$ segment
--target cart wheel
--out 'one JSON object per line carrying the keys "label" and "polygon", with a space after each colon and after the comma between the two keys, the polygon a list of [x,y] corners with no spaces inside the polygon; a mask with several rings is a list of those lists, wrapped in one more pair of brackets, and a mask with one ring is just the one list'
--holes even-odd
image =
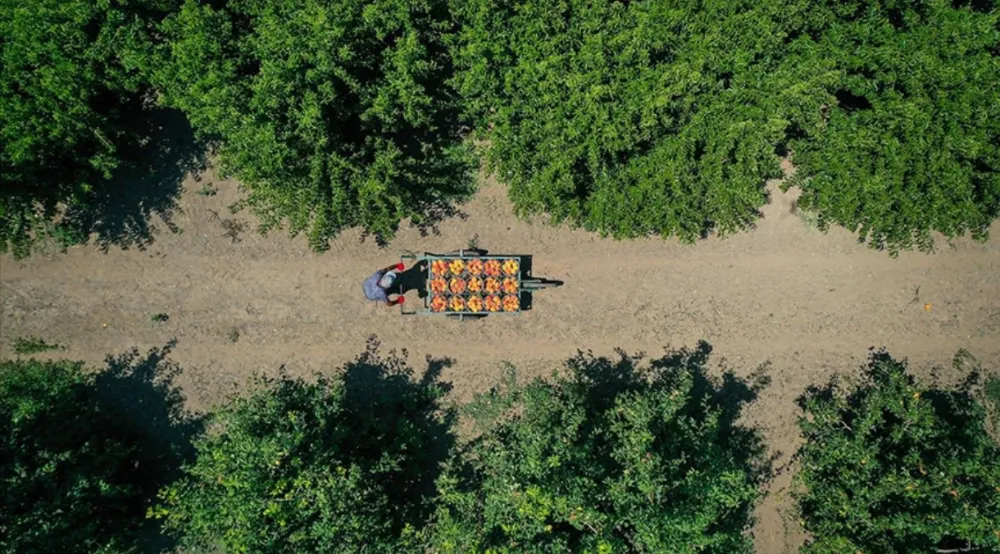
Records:
{"label": "cart wheel", "polygon": [[559,281],[541,280],[531,279],[522,281],[522,288],[525,290],[539,290],[547,288],[553,288],[561,286],[563,283]]}

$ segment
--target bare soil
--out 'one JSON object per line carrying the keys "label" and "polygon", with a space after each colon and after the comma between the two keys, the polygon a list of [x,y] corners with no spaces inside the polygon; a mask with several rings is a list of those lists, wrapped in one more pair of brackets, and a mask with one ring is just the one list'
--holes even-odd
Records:
{"label": "bare soil", "polygon": [[[441,377],[454,385],[453,396],[460,401],[497,383],[503,360],[516,364],[522,377],[548,374],[579,349],[612,356],[615,348],[659,354],[666,347],[694,346],[701,339],[713,345],[715,364],[745,376],[765,363],[773,381],[747,414],[747,421],[762,427],[781,467],[797,445],[795,398],[810,384],[822,382],[836,372],[854,372],[865,360],[869,347],[883,346],[921,372],[948,364],[958,349],[967,349],[987,367],[1000,368],[1000,243],[959,240],[950,245],[941,240],[935,254],[903,253],[896,260],[859,244],[849,232],[837,228],[825,234],[809,227],[792,209],[794,192],[782,194],[772,182],[773,198],[756,230],[725,239],[711,238],[690,246],[658,238],[617,243],[587,232],[515,220],[503,189],[488,179],[473,200],[461,208],[467,217],[447,220],[430,237],[406,227],[385,250],[355,232],[345,233],[323,255],[310,252],[303,237],[291,240],[279,231],[263,237],[254,232],[256,222],[246,213],[231,215],[226,208],[241,196],[236,182],[211,179],[210,170],[199,183],[189,178],[172,221],[178,232],[152,222],[160,231],[146,250],[82,246],[16,261],[7,255],[0,260],[0,354],[11,357],[10,346],[16,337],[38,336],[68,347],[56,355],[100,363],[106,355],[159,347],[177,339],[169,357],[184,369],[178,380],[192,409],[201,410],[239,389],[254,372],[273,372],[282,366],[293,375],[332,371],[363,351],[367,337],[376,334],[386,348],[406,349],[418,373],[426,367],[424,357],[451,359]],[[401,251],[438,252],[467,247],[472,238],[492,252],[534,255],[534,274],[564,281],[565,286],[537,294],[533,309],[522,316],[461,323],[434,317],[400,317],[399,311],[365,301],[360,283],[376,269],[398,261]],[[755,533],[760,554],[793,553],[803,539],[788,504],[789,471],[779,474],[760,508]],[[214,196],[203,194],[207,179],[218,192]],[[151,321],[159,312],[170,316],[166,322]]]}

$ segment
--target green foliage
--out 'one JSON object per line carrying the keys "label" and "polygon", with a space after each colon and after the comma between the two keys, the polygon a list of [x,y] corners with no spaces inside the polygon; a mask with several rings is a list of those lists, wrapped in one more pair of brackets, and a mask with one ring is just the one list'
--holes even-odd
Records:
{"label": "green foliage", "polygon": [[616,361],[582,354],[568,362],[568,375],[517,385],[511,372],[504,386],[478,398],[469,410],[479,423],[480,436],[470,443],[440,481],[437,515],[432,531],[435,552],[483,552],[502,553],[567,552],[588,553],[655,552],[732,554],[753,551],[747,531],[762,469],[759,435],[735,424],[742,404],[755,396],[757,384],[752,388],[728,373],[721,384],[706,377],[704,370],[710,348],[703,342],[697,351],[676,351],[643,367],[622,352]]}
{"label": "green foliage", "polygon": [[43,339],[36,337],[19,337],[14,340],[12,347],[13,351],[17,354],[24,355],[29,355],[54,350],[58,350],[63,348],[60,344],[48,343]]}
{"label": "green foliage", "polygon": [[144,492],[149,493],[146,472],[153,470],[140,450],[137,436],[116,414],[105,409],[95,395],[94,376],[85,372],[80,362],[46,362],[29,360],[0,362],[0,531],[0,554],[19,554],[54,552],[125,552],[133,539],[129,536],[143,523]]}
{"label": "green foliage", "polygon": [[803,522],[813,539],[802,551],[811,554],[842,554],[846,552],[883,552],[930,553],[948,551],[1000,552],[1000,450],[985,433],[983,408],[965,388],[952,392],[930,389],[916,382],[906,371],[906,365],[879,351],[873,355],[860,384],[845,388],[834,382],[823,388],[811,388],[800,402],[805,414],[798,421],[806,440],[798,455],[802,466],[797,480],[805,489],[798,498]]}
{"label": "green foliage", "polygon": [[[50,230],[61,206],[79,207],[87,205],[91,195],[119,164],[122,143],[131,140],[124,127],[123,114],[142,100],[143,76],[150,68],[150,39],[153,25],[171,7],[171,0],[134,0],[130,2],[78,0],[0,0],[0,182],[0,252],[12,247],[17,255],[27,255],[33,236]],[[66,229],[57,229],[56,234],[69,241],[87,239]]]}
{"label": "green foliage", "polygon": [[458,85],[479,128],[492,142],[488,152],[520,215],[547,212],[555,222],[565,221],[620,238],[657,234],[693,240],[712,230],[725,234],[752,225],[766,199],[765,179],[781,176],[775,146],[783,139],[787,123],[777,106],[793,102],[797,91],[782,91],[769,76],[776,65],[800,2],[755,1],[701,2],[570,0],[537,4],[518,0],[455,0],[453,9],[464,26],[454,48]]}
{"label": "green foliage", "polygon": [[456,82],[481,133],[490,140],[489,157],[521,215],[546,212],[556,222],[567,221],[620,238],[672,234],[689,241],[713,230],[726,233],[751,225],[766,197],[763,181],[779,174],[775,152],[789,151],[799,170],[793,183],[804,188],[800,203],[806,213],[815,212],[822,229],[835,222],[857,232],[873,246],[895,253],[906,247],[932,248],[931,232],[982,237],[1000,209],[1000,12],[992,1],[954,2],[950,0],[673,2],[667,0],[532,3],[521,0],[453,0],[454,12],[464,27],[454,43]]}
{"label": "green foliage", "polygon": [[441,0],[366,0],[286,2],[282,0],[236,0],[215,8],[213,3],[190,0],[163,27],[171,39],[165,66],[157,75],[165,103],[182,109],[200,132],[219,138],[224,167],[250,187],[249,205],[263,218],[265,230],[287,220],[293,232],[308,230],[312,246],[325,249],[329,238],[345,227],[358,226],[382,239],[391,238],[402,218],[411,217],[416,224],[428,224],[447,210],[448,201],[467,193],[470,181],[466,153],[456,134],[453,93],[445,84],[451,66],[441,38],[451,25]]}
{"label": "green foliage", "polygon": [[1000,12],[991,1],[971,3],[980,10],[949,0],[874,1],[810,1],[800,38],[791,44],[787,65],[802,87],[818,75],[830,77],[823,85],[824,94],[811,96],[815,103],[796,118],[790,146],[798,172],[793,184],[802,186],[801,206],[819,213],[822,226],[837,223],[855,231],[874,248],[886,248],[892,253],[915,246],[924,251],[933,248],[932,230],[953,237],[968,232],[981,239],[1000,210],[1000,48]]}
{"label": "green foliage", "polygon": [[454,212],[451,203],[471,192],[470,158],[459,134],[458,111],[463,110],[487,145],[489,163],[506,183],[519,215],[539,214],[620,238],[660,235],[692,240],[712,232],[726,234],[752,226],[767,198],[764,180],[780,175],[776,152],[789,152],[799,170],[790,185],[802,186],[801,207],[821,228],[841,224],[878,249],[933,248],[932,232],[983,238],[1000,209],[1000,13],[995,0],[799,0],[671,1],[567,0],[538,4],[520,0],[363,0],[286,2],[277,0],[171,0],[0,0],[0,249],[26,255],[34,237],[48,232],[64,243],[85,241],[106,211],[127,201],[105,190],[109,176],[151,139],[125,121],[144,123],[151,79],[163,104],[182,109],[203,136],[219,141],[224,169],[247,184],[251,193],[243,203],[262,217],[264,231],[284,224],[322,250],[339,230],[358,225],[381,240],[391,238],[404,218],[423,228]]}
{"label": "green foliage", "polygon": [[377,343],[371,342],[367,351],[335,377],[310,383],[284,376],[259,379],[253,394],[233,399],[215,413],[208,436],[197,442],[197,461],[185,467],[185,477],[161,492],[162,504],[151,512],[187,544],[247,553],[354,552],[411,552],[418,525],[426,518],[439,462],[450,448],[451,415],[437,404],[443,388],[427,381],[415,384],[404,360],[394,355],[383,357],[377,353]]}
{"label": "green foliage", "polygon": [[993,375],[986,379],[984,387],[984,394],[992,419],[994,433],[1000,436],[1000,375]]}

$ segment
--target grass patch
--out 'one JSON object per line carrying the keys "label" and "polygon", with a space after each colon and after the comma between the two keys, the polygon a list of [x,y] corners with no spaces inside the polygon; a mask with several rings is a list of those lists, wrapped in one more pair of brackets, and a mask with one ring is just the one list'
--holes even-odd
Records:
{"label": "grass patch", "polygon": [[21,355],[30,355],[48,351],[65,349],[59,344],[45,342],[45,340],[37,337],[17,337],[13,343],[12,348],[15,353]]}

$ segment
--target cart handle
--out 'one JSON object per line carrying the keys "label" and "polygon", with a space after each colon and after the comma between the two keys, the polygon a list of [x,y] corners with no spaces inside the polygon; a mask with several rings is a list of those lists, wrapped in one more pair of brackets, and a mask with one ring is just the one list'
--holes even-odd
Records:
{"label": "cart handle", "polygon": [[[409,251],[400,255],[401,262],[405,260],[415,260],[418,258],[416,254]],[[399,305],[401,315],[415,315],[417,312],[416,308],[410,311],[407,311],[405,307],[405,303]]]}

